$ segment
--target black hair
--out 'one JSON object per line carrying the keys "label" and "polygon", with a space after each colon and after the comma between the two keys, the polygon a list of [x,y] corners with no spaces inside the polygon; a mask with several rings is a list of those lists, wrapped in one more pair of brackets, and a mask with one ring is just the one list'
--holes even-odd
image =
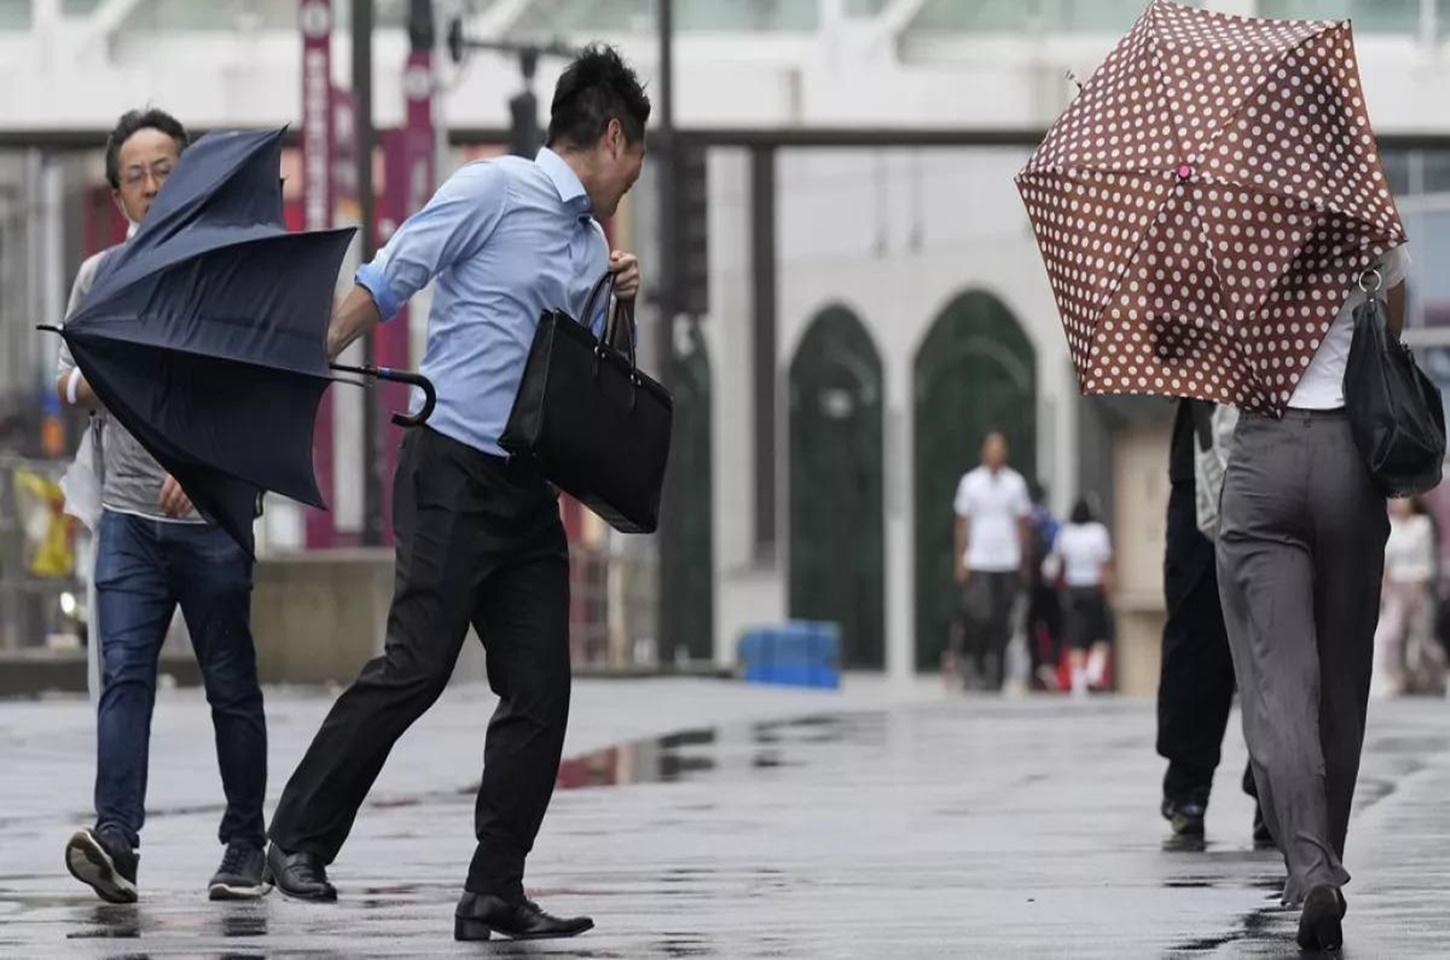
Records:
{"label": "black hair", "polygon": [[120,188],[119,152],[123,144],[134,134],[145,129],[155,129],[168,136],[175,142],[179,154],[185,150],[189,142],[187,131],[177,119],[163,110],[148,107],[144,110],[131,110],[122,115],[108,136],[105,153],[105,167],[106,177],[114,191]]}
{"label": "black hair", "polygon": [[1042,503],[1046,500],[1048,492],[1043,482],[1037,479],[1033,479],[1028,482],[1029,497],[1034,504],[1038,504]]}
{"label": "black hair", "polygon": [[1072,510],[1070,517],[1070,522],[1077,525],[1087,524],[1095,520],[1093,511],[1087,499],[1085,498],[1079,498]]}
{"label": "black hair", "polygon": [[611,119],[619,120],[628,143],[634,144],[642,141],[651,109],[650,101],[633,69],[627,65],[612,46],[596,44],[586,47],[566,69],[557,83],[552,103],[547,142],[551,147],[557,143],[576,149],[586,149],[595,145],[606,130]]}

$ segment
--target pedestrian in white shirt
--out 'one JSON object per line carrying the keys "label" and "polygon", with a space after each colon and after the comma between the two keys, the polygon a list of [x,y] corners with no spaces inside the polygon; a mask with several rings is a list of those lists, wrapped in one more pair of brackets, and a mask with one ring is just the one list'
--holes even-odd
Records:
{"label": "pedestrian in white shirt", "polygon": [[954,501],[955,516],[956,580],[962,590],[960,665],[965,684],[1000,691],[1005,678],[1005,653],[1011,634],[1011,612],[1023,578],[1032,506],[1025,478],[1007,465],[1008,445],[1002,433],[992,432],[983,441],[981,465],[961,478]]}
{"label": "pedestrian in white shirt", "polygon": [[1064,631],[1070,651],[1071,691],[1076,697],[1101,688],[1105,680],[1111,638],[1108,600],[1112,587],[1112,552],[1110,535],[1105,525],[1098,521],[1086,500],[1080,498],[1073,510],[1069,521],[1059,532],[1051,553],[1044,562],[1044,575],[1061,578]]}
{"label": "pedestrian in white shirt", "polygon": [[1382,606],[1375,638],[1375,676],[1372,688],[1378,696],[1395,696],[1407,693],[1445,693],[1445,653],[1434,633],[1436,599],[1435,590],[1437,545],[1434,524],[1418,498],[1390,501],[1390,531],[1386,546]]}

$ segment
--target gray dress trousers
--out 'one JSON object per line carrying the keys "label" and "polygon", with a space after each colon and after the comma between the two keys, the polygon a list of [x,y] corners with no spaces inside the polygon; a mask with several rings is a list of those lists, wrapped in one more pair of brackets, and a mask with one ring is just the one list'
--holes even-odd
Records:
{"label": "gray dress trousers", "polygon": [[1386,508],[1355,445],[1343,411],[1288,411],[1281,421],[1245,413],[1237,427],[1222,494],[1217,563],[1221,599],[1242,706],[1244,730],[1265,819],[1284,853],[1288,874],[1282,901],[1297,906],[1317,884],[1343,885],[1350,877],[1341,864],[1363,741],[1388,523]]}

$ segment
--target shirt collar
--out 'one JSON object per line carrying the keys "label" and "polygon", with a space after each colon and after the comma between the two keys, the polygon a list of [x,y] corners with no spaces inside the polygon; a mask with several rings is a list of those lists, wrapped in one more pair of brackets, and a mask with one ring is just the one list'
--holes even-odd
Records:
{"label": "shirt collar", "polygon": [[542,168],[555,187],[562,201],[567,205],[573,207],[586,214],[592,212],[592,203],[583,184],[570,166],[556,153],[546,146],[538,151],[535,163]]}

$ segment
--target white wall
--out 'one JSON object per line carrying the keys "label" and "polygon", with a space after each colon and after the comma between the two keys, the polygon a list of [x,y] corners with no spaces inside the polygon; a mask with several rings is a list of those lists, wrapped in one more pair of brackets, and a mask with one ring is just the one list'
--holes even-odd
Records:
{"label": "white wall", "polygon": [[[1063,74],[1072,69],[1085,81],[1117,39],[1110,35],[983,36],[899,43],[877,23],[846,20],[810,35],[683,35],[676,47],[677,117],[681,125],[770,127],[794,124],[1042,129],[1058,114],[1074,90]],[[0,129],[106,129],[120,111],[153,100],[197,127],[300,122],[299,37],[295,31],[279,30],[99,34],[88,21],[68,18],[24,32],[0,32]],[[1450,42],[1426,43],[1413,36],[1364,35],[1357,42],[1373,121],[1380,133],[1446,133],[1450,127]],[[521,86],[515,60],[479,53],[464,72],[444,68],[443,113],[454,126],[506,127],[506,97]],[[374,46],[375,109],[380,125],[397,124],[403,113],[401,72],[407,44],[403,30],[378,30]],[[656,72],[656,40],[647,34],[599,37],[617,43],[651,82]],[[334,33],[334,73],[341,84],[350,77],[348,35]],[[536,86],[546,104],[560,65],[541,63]],[[1211,6],[1242,9],[1241,0],[1217,0]]]}

